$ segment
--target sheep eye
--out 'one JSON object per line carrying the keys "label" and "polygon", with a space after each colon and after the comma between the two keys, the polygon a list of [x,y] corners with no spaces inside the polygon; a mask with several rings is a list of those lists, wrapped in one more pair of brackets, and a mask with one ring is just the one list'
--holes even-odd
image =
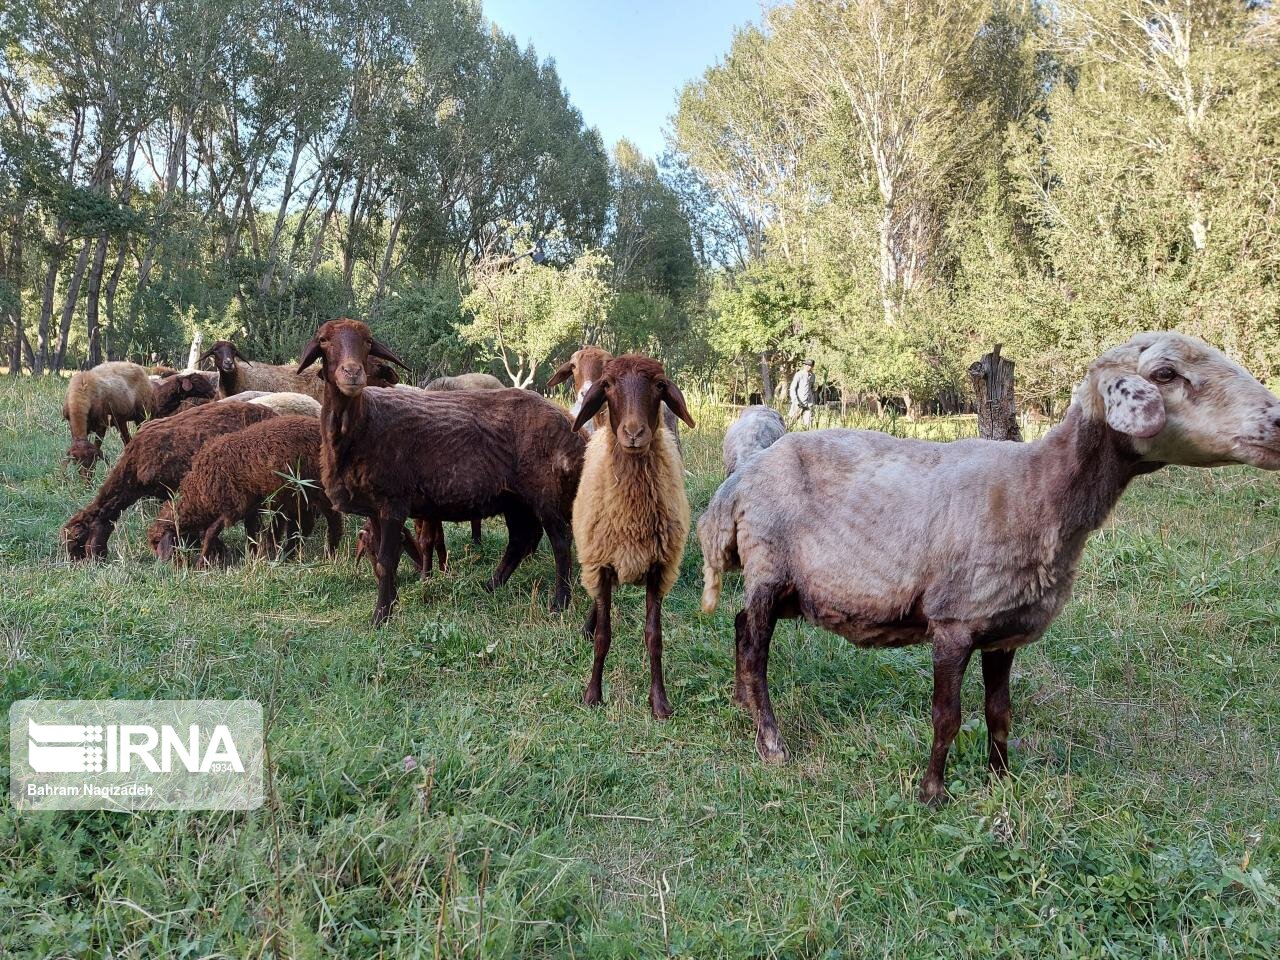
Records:
{"label": "sheep eye", "polygon": [[1150,379],[1159,384],[1166,384],[1175,380],[1178,375],[1176,370],[1170,366],[1165,366],[1157,369],[1152,373]]}

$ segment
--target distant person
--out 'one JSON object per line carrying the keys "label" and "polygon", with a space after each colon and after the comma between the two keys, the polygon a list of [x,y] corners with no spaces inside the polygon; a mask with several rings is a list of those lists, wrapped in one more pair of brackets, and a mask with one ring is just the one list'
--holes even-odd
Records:
{"label": "distant person", "polygon": [[799,417],[806,427],[811,426],[813,421],[813,407],[816,401],[816,386],[813,360],[808,358],[794,376],[790,385],[790,407],[789,416],[792,423]]}

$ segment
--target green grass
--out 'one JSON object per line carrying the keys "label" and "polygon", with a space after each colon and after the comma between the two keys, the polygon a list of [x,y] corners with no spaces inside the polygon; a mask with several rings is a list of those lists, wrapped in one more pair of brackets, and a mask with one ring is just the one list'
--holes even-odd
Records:
{"label": "green grass", "polygon": [[[794,756],[781,770],[757,762],[750,721],[729,703],[736,577],[716,617],[697,614],[700,559],[693,541],[666,610],[666,672],[676,718],[661,724],[648,718],[640,591],[621,590],[602,710],[579,704],[591,651],[577,630],[587,607],[580,588],[564,617],[545,611],[553,570],[546,546],[494,597],[480,591],[505,539],[493,522],[476,552],[464,527],[450,525],[451,569],[420,589],[402,567],[400,613],[379,633],[366,627],[375,594],[369,569],[352,572],[353,531],[333,564],[311,543],[302,562],[199,573],[152,562],[141,535],[155,503],[130,512],[105,563],[72,567],[58,556],[57,528],[93,491],[58,466],[67,435],[58,417],[60,384],[3,380],[0,394],[0,707],[22,697],[258,698],[269,714],[269,801],[255,813],[17,813],[0,799],[0,957],[512,957],[1042,957],[1273,957],[1280,938],[1279,838],[1280,490],[1274,477],[1242,470],[1165,472],[1139,481],[1088,547],[1075,597],[1044,641],[1019,653],[1014,672],[1013,779],[987,783],[978,670],[965,685],[966,718],[950,764],[952,803],[933,813],[912,799],[930,743],[928,649],[865,652],[794,621],[780,625],[770,672],[777,710]],[[686,436],[695,517],[717,486],[723,413],[695,408],[701,429]],[[972,428],[964,420],[892,427],[947,438]]]}

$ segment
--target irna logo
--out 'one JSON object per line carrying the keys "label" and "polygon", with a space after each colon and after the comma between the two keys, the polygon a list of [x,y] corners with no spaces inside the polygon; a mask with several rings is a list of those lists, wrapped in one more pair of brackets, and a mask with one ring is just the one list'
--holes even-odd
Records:
{"label": "irna logo", "polygon": [[171,773],[179,765],[189,773],[229,772],[244,773],[245,768],[227,724],[217,724],[207,731],[197,724],[189,724],[183,732],[167,724],[156,727],[143,724],[44,724],[28,719],[28,762],[34,771],[42,773],[127,773],[141,768],[154,773]]}

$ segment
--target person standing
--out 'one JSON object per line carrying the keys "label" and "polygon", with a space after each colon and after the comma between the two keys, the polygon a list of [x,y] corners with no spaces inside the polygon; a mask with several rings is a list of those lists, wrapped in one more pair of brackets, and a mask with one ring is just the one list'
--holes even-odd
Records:
{"label": "person standing", "polygon": [[811,426],[813,421],[813,407],[816,401],[816,388],[813,359],[807,359],[795,374],[790,385],[790,406],[789,417],[793,423],[799,416],[806,427]]}

